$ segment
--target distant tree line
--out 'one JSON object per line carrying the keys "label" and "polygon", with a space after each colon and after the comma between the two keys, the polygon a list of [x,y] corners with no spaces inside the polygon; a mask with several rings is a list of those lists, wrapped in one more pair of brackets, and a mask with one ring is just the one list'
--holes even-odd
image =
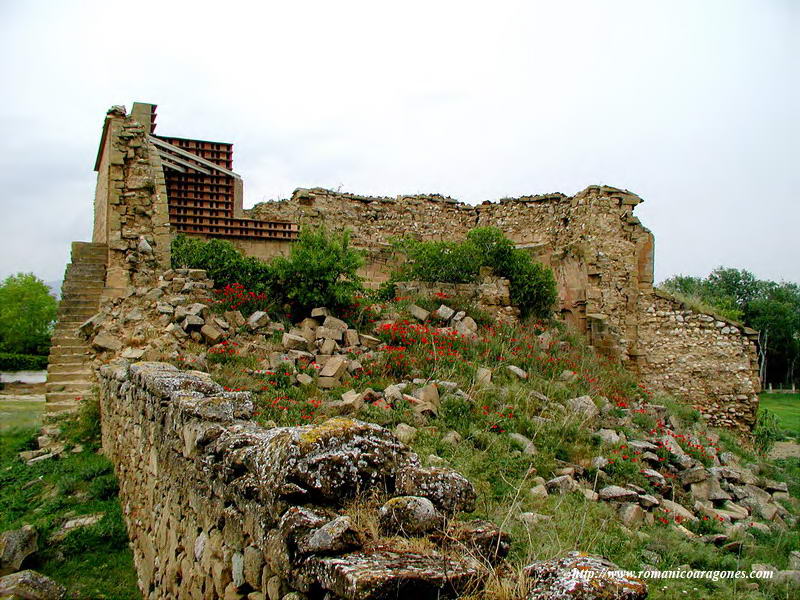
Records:
{"label": "distant tree line", "polygon": [[721,315],[759,331],[759,349],[761,361],[761,378],[763,387],[768,384],[790,386],[798,381],[798,359],[800,355],[800,285],[793,283],[757,279],[751,272],[741,269],[719,267],[704,278],[681,275],[673,276],[660,284],[661,288],[676,295],[689,302],[707,306]]}

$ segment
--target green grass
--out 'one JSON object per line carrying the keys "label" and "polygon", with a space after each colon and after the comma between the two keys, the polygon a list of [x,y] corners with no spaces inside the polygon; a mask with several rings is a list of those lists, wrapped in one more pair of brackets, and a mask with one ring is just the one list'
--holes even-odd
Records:
{"label": "green grass", "polygon": [[0,431],[22,428],[32,428],[41,425],[41,417],[44,406],[44,400],[25,400],[9,399],[0,395]]}
{"label": "green grass", "polygon": [[800,437],[800,394],[768,393],[762,393],[759,397],[761,407],[766,409],[776,415],[782,428],[788,432],[788,434],[794,437]]}
{"label": "green grass", "polygon": [[[141,598],[136,585],[136,575],[117,496],[117,486],[111,464],[105,457],[89,450],[78,453],[67,452],[61,459],[44,461],[28,466],[18,458],[18,452],[35,448],[36,428],[6,430],[0,433],[0,531],[18,528],[26,524],[34,526],[39,534],[38,551],[26,560],[25,567],[34,569],[52,578],[68,588],[68,598],[76,600],[124,600]],[[48,540],[66,520],[92,513],[104,513],[104,517],[94,525],[74,530],[59,542]]]}

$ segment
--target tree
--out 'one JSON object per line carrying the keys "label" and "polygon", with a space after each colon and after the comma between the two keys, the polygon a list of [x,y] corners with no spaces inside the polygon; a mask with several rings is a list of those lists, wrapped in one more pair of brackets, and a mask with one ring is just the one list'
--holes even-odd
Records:
{"label": "tree", "polygon": [[800,353],[800,286],[792,283],[785,283],[766,282],[762,296],[751,301],[747,306],[748,324],[759,331],[759,340],[762,357],[762,382],[775,381],[791,384],[795,377],[795,371]]}
{"label": "tree", "polygon": [[6,352],[24,354],[44,354],[48,352],[53,325],[57,312],[57,302],[44,282],[31,273],[20,273],[5,279],[0,287],[0,349]]}

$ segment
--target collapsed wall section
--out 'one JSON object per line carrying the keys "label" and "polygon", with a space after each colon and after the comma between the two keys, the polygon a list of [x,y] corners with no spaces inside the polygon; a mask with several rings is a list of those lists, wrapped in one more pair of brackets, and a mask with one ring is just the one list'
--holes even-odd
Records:
{"label": "collapsed wall section", "polygon": [[641,296],[639,304],[639,346],[644,358],[644,365],[639,370],[641,382],[652,389],[661,390],[687,400],[700,410],[710,424],[725,427],[736,427],[746,431],[755,424],[760,386],[758,373],[757,332],[716,316],[694,310],[669,294],[657,290],[652,293]]}
{"label": "collapsed wall section", "polygon": [[[316,426],[263,428],[251,421],[253,406],[248,393],[226,392],[203,372],[181,371],[169,364],[116,362],[100,368],[100,388],[103,448],[114,464],[120,483],[120,499],[131,542],[141,590],[145,598],[210,598],[243,599],[255,590],[271,598],[282,598],[292,589],[304,595],[291,598],[365,599],[392,598],[411,592],[422,598],[456,598],[478,585],[484,573],[479,561],[455,553],[435,550],[420,553],[400,550],[368,538],[344,511],[345,504],[357,495],[381,494],[391,498],[402,480],[403,495],[427,497],[444,515],[474,508],[475,493],[469,481],[448,468],[420,468],[417,456],[382,427],[344,418],[332,419]],[[500,547],[499,537],[488,536],[485,521],[478,532],[487,548]],[[452,520],[442,540],[456,540]]]}

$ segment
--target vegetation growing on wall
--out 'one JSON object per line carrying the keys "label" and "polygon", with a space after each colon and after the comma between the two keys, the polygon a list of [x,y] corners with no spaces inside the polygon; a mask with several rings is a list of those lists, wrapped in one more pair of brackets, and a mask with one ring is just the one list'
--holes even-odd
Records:
{"label": "vegetation growing on wall", "polygon": [[464,242],[420,241],[405,238],[397,246],[407,254],[408,262],[392,275],[395,281],[407,279],[453,283],[463,283],[477,281],[481,267],[491,267],[496,275],[509,279],[512,302],[521,309],[522,315],[543,318],[549,317],[557,296],[555,280],[550,269],[533,261],[528,253],[514,247],[513,243],[496,227],[483,227],[470,230]]}

